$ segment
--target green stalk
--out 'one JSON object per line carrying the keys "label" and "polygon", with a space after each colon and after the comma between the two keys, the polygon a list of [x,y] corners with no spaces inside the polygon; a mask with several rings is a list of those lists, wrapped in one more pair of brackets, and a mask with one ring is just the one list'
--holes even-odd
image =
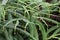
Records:
{"label": "green stalk", "polygon": [[48,40],[47,35],[47,34],[46,30],[45,30],[43,25],[40,21],[36,20],[36,25],[40,26],[39,27],[39,30],[41,30],[43,40]]}

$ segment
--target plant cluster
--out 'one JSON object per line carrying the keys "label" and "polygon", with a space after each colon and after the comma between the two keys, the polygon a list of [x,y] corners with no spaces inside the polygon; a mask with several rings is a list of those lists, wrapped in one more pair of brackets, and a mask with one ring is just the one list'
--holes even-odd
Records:
{"label": "plant cluster", "polygon": [[0,0],[0,40],[60,40],[60,0],[53,0],[49,2],[45,2],[49,0]]}

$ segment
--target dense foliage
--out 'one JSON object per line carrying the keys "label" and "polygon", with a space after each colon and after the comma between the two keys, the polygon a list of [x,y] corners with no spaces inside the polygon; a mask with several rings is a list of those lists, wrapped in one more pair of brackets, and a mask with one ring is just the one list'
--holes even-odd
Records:
{"label": "dense foliage", "polygon": [[0,0],[0,40],[60,40],[60,0],[54,0],[47,2],[49,0]]}

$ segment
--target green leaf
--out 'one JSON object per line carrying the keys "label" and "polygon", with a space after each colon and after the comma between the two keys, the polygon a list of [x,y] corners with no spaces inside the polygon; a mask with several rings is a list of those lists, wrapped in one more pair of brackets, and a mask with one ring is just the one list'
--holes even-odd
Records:
{"label": "green leaf", "polygon": [[[38,35],[38,33],[35,25],[33,24],[29,24],[30,34],[35,38],[37,39],[35,40],[39,40]],[[30,40],[32,40],[31,38]]]}
{"label": "green leaf", "polygon": [[37,20],[36,21],[36,25],[40,26],[39,27],[40,32],[41,30],[43,40],[48,40],[47,37],[47,33],[42,23]]}
{"label": "green leaf", "polygon": [[52,26],[51,28],[47,30],[47,34],[48,34],[54,30],[58,28],[58,26]]}

